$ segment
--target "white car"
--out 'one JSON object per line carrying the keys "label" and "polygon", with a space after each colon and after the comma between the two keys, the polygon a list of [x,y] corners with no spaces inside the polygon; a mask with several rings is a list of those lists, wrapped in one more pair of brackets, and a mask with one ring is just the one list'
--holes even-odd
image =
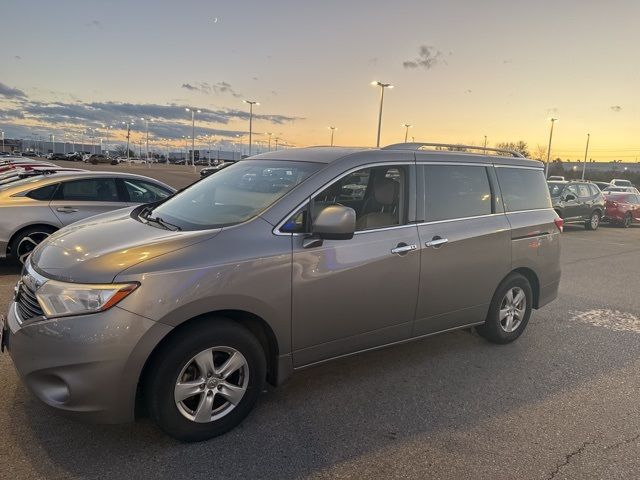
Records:
{"label": "white car", "polygon": [[633,185],[631,181],[624,179],[613,179],[610,183],[618,187],[633,187]]}

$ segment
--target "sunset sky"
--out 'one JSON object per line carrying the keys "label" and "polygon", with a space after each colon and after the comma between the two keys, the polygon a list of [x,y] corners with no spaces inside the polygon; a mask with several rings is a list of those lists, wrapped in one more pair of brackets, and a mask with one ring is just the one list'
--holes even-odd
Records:
{"label": "sunset sky", "polygon": [[[591,134],[591,158],[599,160],[621,159],[633,162],[640,154],[640,1],[561,0],[411,1],[173,1],[61,1],[3,0],[0,37],[0,127],[7,137],[61,134],[152,116],[151,137],[177,138],[192,133],[185,105],[203,109],[195,132],[233,141],[236,134],[248,131],[247,107],[241,99],[260,101],[254,112],[254,138],[264,141],[269,130],[289,144],[300,146],[329,143],[328,125],[336,125],[336,144],[375,146],[379,89],[370,85],[372,79],[395,84],[395,89],[386,92],[381,144],[403,141],[405,122],[414,125],[409,134],[419,141],[481,144],[485,134],[490,142],[526,140],[532,152],[548,143],[549,117],[557,117],[552,156],[582,158],[587,132]],[[138,120],[134,137],[141,134]]]}

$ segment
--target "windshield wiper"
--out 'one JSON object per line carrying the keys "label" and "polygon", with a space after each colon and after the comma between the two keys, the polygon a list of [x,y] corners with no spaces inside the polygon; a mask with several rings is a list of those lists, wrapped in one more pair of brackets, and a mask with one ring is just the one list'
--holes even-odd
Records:
{"label": "windshield wiper", "polygon": [[179,227],[168,222],[167,222],[160,217],[155,217],[147,216],[146,218],[147,222],[151,222],[159,225],[167,229],[168,230],[177,231],[181,231],[180,227]]}
{"label": "windshield wiper", "polygon": [[162,227],[168,230],[175,231],[180,231],[181,228],[168,222],[167,222],[160,217],[155,217],[149,216],[153,209],[152,207],[146,206],[140,212],[138,216],[141,219],[146,223],[153,223]]}

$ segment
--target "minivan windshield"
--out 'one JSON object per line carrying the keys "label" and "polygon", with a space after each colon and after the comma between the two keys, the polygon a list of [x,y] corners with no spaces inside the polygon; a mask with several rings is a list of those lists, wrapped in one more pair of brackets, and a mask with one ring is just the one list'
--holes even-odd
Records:
{"label": "minivan windshield", "polygon": [[242,160],[200,181],[172,197],[149,212],[149,217],[159,219],[183,230],[193,230],[224,227],[244,222],[260,214],[268,207],[319,169],[321,164],[306,162],[266,160]]}

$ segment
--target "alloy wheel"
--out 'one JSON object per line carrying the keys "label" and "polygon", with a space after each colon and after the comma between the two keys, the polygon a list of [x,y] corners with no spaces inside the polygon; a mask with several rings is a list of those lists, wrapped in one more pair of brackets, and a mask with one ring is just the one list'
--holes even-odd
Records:
{"label": "alloy wheel", "polygon": [[505,332],[510,333],[516,330],[522,322],[526,311],[526,296],[524,291],[519,287],[513,287],[507,291],[500,305],[499,316],[500,325]]}
{"label": "alloy wheel", "polygon": [[598,227],[600,218],[598,214],[597,213],[593,213],[590,221],[591,223],[591,227],[594,231]]}
{"label": "alloy wheel", "polygon": [[27,258],[31,253],[37,245],[47,238],[50,234],[49,232],[37,231],[29,234],[21,239],[16,248],[16,252],[15,253],[20,263],[24,264]]}
{"label": "alloy wheel", "polygon": [[238,351],[231,347],[219,346],[204,350],[188,361],[179,374],[174,389],[174,398],[176,406],[182,415],[189,420],[199,423],[208,423],[222,418],[234,409],[240,402],[244,396],[249,382],[249,367],[246,358]]}

